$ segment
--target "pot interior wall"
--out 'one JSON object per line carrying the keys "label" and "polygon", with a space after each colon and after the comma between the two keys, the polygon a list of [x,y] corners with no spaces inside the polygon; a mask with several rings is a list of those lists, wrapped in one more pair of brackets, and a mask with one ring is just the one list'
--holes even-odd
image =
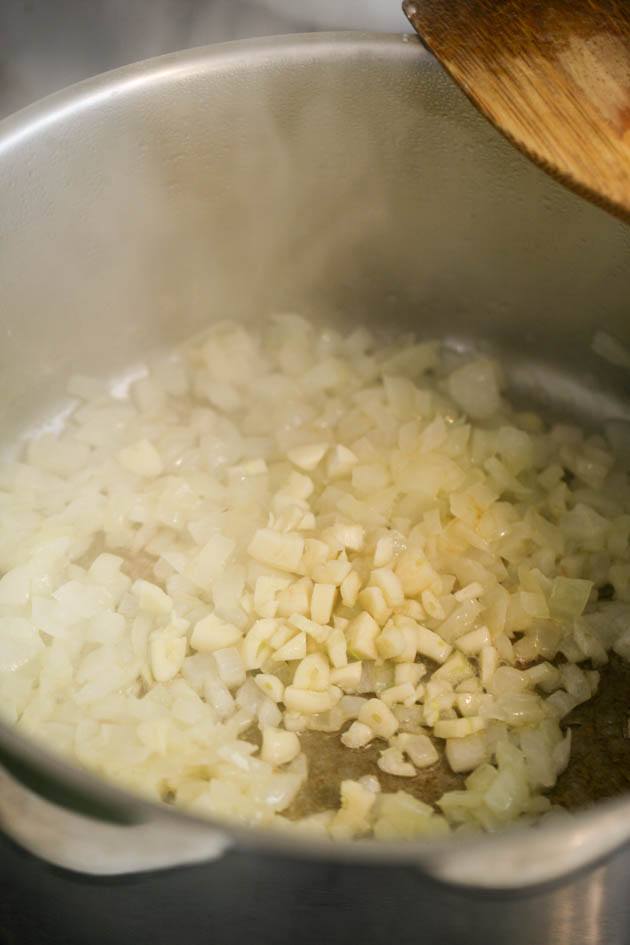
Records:
{"label": "pot interior wall", "polygon": [[520,155],[486,124],[414,40],[341,34],[259,42],[167,57],[82,85],[6,122],[0,137],[0,331],[0,423],[5,443],[57,401],[68,373],[115,373],[138,361],[148,349],[178,341],[219,317],[259,318],[278,310],[294,310],[333,321],[362,319],[381,326],[412,328],[424,336],[447,335],[456,342],[487,339],[515,360],[512,380],[524,390],[551,391],[561,407],[577,405],[586,415],[624,415],[627,375],[593,355],[591,342],[596,329],[630,342],[630,232],[620,223],[566,191]]}

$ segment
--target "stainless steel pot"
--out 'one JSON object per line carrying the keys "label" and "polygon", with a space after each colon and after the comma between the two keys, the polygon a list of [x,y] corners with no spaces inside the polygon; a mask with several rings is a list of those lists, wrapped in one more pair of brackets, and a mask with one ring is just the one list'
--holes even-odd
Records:
{"label": "stainless steel pot", "polygon": [[[92,79],[20,113],[0,125],[0,394],[0,430],[8,451],[29,428],[64,413],[63,382],[70,372],[119,376],[154,347],[179,341],[217,316],[256,318],[290,308],[321,318],[411,327],[423,336],[447,335],[453,345],[488,344],[505,358],[515,395],[595,425],[610,419],[630,422],[628,373],[593,353],[596,331],[630,343],[630,230],[563,189],[513,150],[483,121],[418,44],[407,36],[321,34],[221,46],[168,56]],[[411,871],[425,898],[429,878],[475,889],[525,890],[538,904],[537,928],[563,942],[623,942],[630,937],[623,915],[629,890],[622,878],[630,863],[630,798],[617,799],[543,829],[441,843],[329,845],[204,822],[125,794],[62,762],[3,726],[0,730],[0,817],[5,833],[52,864],[95,875],[118,875],[187,863],[218,871],[227,849],[268,864],[298,860],[340,876],[369,862],[384,877]],[[514,928],[513,940],[533,945],[532,925]],[[605,912],[610,924],[604,939],[594,917]],[[562,880],[564,888],[540,892],[540,885]],[[438,929],[436,941],[452,941]]]}

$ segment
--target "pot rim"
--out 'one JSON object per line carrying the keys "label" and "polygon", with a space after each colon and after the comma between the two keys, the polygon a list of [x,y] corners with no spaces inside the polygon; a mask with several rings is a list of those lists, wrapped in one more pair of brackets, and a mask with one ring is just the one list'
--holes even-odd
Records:
{"label": "pot rim", "polygon": [[277,63],[278,59],[293,60],[302,59],[310,53],[312,58],[335,58],[350,52],[376,55],[388,58],[394,56],[421,61],[426,69],[429,62],[434,69],[442,69],[414,33],[392,33],[346,30],[273,35],[197,46],[138,61],[103,72],[71,84],[37,100],[0,120],[0,160],[7,151],[59,122],[116,98],[142,91],[163,83],[167,84],[201,72],[222,72],[239,65],[248,67],[255,63]]}
{"label": "pot rim", "polygon": [[[630,796],[595,803],[592,808],[537,828],[514,827],[493,835],[457,836],[430,840],[398,841],[329,841],[286,831],[242,826],[206,818],[134,795],[54,753],[0,720],[0,760],[18,781],[27,785],[31,791],[93,819],[123,825],[162,821],[183,829],[206,830],[228,839],[228,845],[306,859],[324,858],[336,861],[414,865],[451,882],[495,888],[530,885],[548,881],[601,859],[630,839]],[[268,37],[192,48],[125,66],[79,82],[34,103],[0,122],[0,170],[4,157],[13,150],[33,143],[49,129],[114,100],[149,91],[152,87],[185,81],[189,77],[288,61],[373,56],[392,61],[402,59],[416,62],[424,73],[440,69],[433,58],[412,35],[345,31]]]}

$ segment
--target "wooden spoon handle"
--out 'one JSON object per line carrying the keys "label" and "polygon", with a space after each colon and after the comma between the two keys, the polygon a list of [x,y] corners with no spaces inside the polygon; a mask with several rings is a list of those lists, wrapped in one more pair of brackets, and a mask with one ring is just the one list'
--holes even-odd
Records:
{"label": "wooden spoon handle", "polygon": [[523,151],[574,189],[630,221],[630,0],[404,0],[403,9],[419,36],[483,113]]}

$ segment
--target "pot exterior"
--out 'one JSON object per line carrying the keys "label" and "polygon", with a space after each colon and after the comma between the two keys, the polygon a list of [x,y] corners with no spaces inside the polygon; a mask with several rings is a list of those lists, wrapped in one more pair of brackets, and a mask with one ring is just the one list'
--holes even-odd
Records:
{"label": "pot exterior", "polygon": [[339,945],[382,945],[387,942],[410,945],[551,945],[627,945],[630,935],[629,854],[617,855],[604,865],[551,890],[521,894],[474,894],[427,881],[411,868],[351,866],[306,862],[235,851],[227,854],[220,862],[122,880],[95,880],[54,869],[0,839],[0,927],[10,945],[110,945],[132,941],[154,945],[242,945],[247,942],[259,945],[318,945],[329,941]]}
{"label": "pot exterior", "polygon": [[[0,127],[0,427],[7,450],[17,435],[64,407],[63,384],[69,372],[116,376],[157,346],[176,343],[214,318],[257,318],[281,310],[298,310],[335,324],[359,322],[449,337],[456,347],[487,339],[502,355],[517,394],[596,423],[611,418],[629,421],[627,372],[595,355],[592,341],[599,331],[629,344],[630,230],[568,192],[519,155],[489,127],[414,40],[345,34],[248,43],[169,56],[91,81],[17,115]],[[337,924],[355,940],[357,922],[366,941],[382,941],[397,921],[410,942],[428,932],[444,943],[494,930],[522,942],[565,941],[622,942],[625,853],[558,890],[527,893],[533,912],[508,931],[521,899],[480,898],[428,883],[414,867],[346,865],[267,856],[241,839],[218,863],[119,883],[71,878],[16,855],[9,879],[59,889],[50,921],[71,944],[73,913],[90,919],[86,890],[100,890],[98,903],[113,902],[91,941],[120,940],[123,916],[113,904],[114,894],[128,902],[127,929],[157,917],[154,939],[185,925],[185,914],[197,916],[188,940],[232,927],[253,937],[256,917],[268,912],[280,931],[270,942],[317,927],[320,937]],[[590,814],[565,829],[573,844],[556,875],[601,858],[626,839],[610,811],[605,844],[589,844],[602,834]],[[515,886],[522,875],[509,838],[498,842]],[[442,859],[434,873],[461,883],[464,877]],[[536,882],[536,856],[529,855],[528,882]],[[57,764],[57,788],[73,778]],[[602,919],[618,924],[601,940]],[[53,767],[31,751],[29,765]],[[542,861],[538,880],[551,878]]]}

